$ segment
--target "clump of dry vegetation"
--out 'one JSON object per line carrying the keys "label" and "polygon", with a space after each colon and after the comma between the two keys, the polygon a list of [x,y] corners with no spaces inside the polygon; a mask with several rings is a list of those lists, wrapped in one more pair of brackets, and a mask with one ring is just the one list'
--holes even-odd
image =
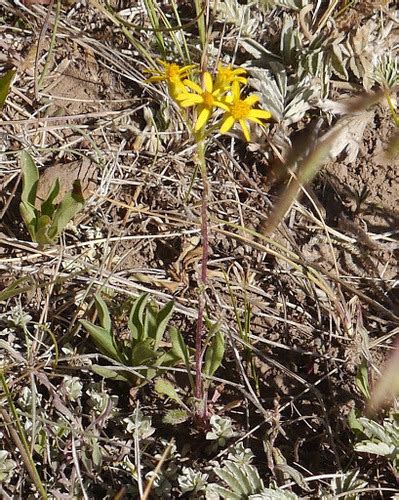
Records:
{"label": "clump of dry vegetation", "polygon": [[0,491],[3,498],[176,498],[209,499],[394,498],[399,492],[399,434],[397,348],[399,325],[397,285],[398,227],[398,22],[394,2],[285,0],[161,2],[26,0],[21,3],[0,0],[0,201]]}

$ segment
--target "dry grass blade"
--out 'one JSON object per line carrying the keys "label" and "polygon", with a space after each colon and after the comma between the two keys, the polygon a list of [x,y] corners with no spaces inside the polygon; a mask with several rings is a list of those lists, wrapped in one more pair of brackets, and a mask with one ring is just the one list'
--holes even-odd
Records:
{"label": "dry grass blade", "polygon": [[285,216],[292,204],[298,196],[303,187],[312,180],[322,166],[334,142],[339,135],[340,130],[340,126],[336,125],[327,135],[327,137],[321,139],[307,156],[306,158],[300,161],[297,172],[293,174],[290,180],[289,185],[279,199],[273,209],[267,222],[262,228],[262,234],[267,235],[271,235],[278,226]]}
{"label": "dry grass blade", "polygon": [[[262,228],[262,234],[269,235],[273,233],[283,219],[303,188],[312,180],[319,171],[327,157],[335,142],[338,138],[345,123],[346,118],[344,115],[315,145],[307,144],[310,151],[303,159],[298,159],[295,155],[291,155],[290,163],[286,168],[292,176],[288,186],[278,200],[267,222]],[[345,106],[349,113],[355,113],[364,110],[380,101],[384,95],[384,91],[379,91],[371,95],[367,94],[361,97],[353,99]],[[291,166],[297,162],[298,165],[295,173],[291,172]],[[306,145],[302,145],[303,150]]]}
{"label": "dry grass blade", "polygon": [[[397,271],[399,187],[396,168],[398,141],[396,35],[393,2],[306,2],[302,0],[221,0],[117,2],[45,0],[1,1],[0,41],[0,356],[3,408],[0,412],[0,496],[7,498],[87,498],[142,499],[268,496],[300,498],[380,498],[398,490],[391,452],[396,442],[370,442],[370,453],[357,441],[359,427],[395,436],[396,428],[398,361]],[[17,157],[21,151],[30,152],[38,171],[35,235],[58,209],[63,195],[80,178],[85,203],[46,247],[33,243],[19,211],[20,201],[34,203]]]}

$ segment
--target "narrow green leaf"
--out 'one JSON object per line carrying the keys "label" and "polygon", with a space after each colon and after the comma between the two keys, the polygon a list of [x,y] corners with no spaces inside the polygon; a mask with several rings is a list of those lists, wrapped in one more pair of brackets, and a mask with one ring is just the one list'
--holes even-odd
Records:
{"label": "narrow green leaf", "polygon": [[96,294],[94,298],[95,298],[96,307],[99,317],[101,325],[107,332],[111,333],[112,329],[112,325],[110,316],[107,304],[105,302],[101,297],[99,294]]}
{"label": "narrow green leaf", "polygon": [[8,95],[13,78],[17,71],[13,70],[9,70],[1,77],[0,78],[0,111],[4,105],[5,102]]}
{"label": "narrow green leaf", "polygon": [[158,309],[156,305],[149,302],[146,306],[144,316],[143,332],[142,335],[141,340],[145,340],[147,338],[151,338],[154,342],[155,340],[157,325],[157,319]]}
{"label": "narrow green leaf", "polygon": [[128,376],[128,372],[123,372],[117,371],[98,365],[92,365],[92,371],[105,378],[117,381],[123,381],[125,382],[130,380]]}
{"label": "narrow green leaf", "polygon": [[188,349],[180,332],[176,327],[172,326],[169,330],[169,335],[172,345],[172,349],[173,353],[181,359],[189,362],[189,354]]}
{"label": "narrow green leaf", "polygon": [[36,226],[38,214],[36,210],[32,205],[27,202],[21,202],[19,206],[20,213],[23,220],[30,234],[32,241],[36,241]]}
{"label": "narrow green leaf", "polygon": [[28,282],[30,278],[28,277],[22,277],[24,278],[20,278],[15,281],[10,285],[0,292],[0,301],[2,301],[7,300],[7,299],[29,290],[31,288],[24,286],[20,286],[21,284],[26,283]]}
{"label": "narrow green leaf", "polygon": [[129,329],[131,332],[133,339],[138,340],[142,340],[143,333],[144,317],[144,311],[147,303],[148,297],[148,293],[140,295],[133,304],[129,317],[128,324]]}
{"label": "narrow green leaf", "polygon": [[364,428],[357,416],[354,409],[352,409],[348,415],[348,422],[349,426],[352,430],[357,436],[364,436]]}
{"label": "narrow green leaf", "polygon": [[340,47],[339,44],[332,44],[332,52],[330,56],[333,70],[337,76],[345,80],[348,80],[348,74],[343,60],[344,56]]}
{"label": "narrow green leaf", "polygon": [[171,340],[172,346],[171,353],[178,357],[180,359],[184,360],[185,365],[191,388],[194,392],[195,383],[190,369],[190,357],[189,350],[180,331],[173,326],[171,326],[168,333]]}
{"label": "narrow green leaf", "polygon": [[21,200],[27,204],[31,204],[33,208],[35,205],[36,195],[39,177],[39,172],[34,161],[30,155],[30,154],[23,150],[20,155],[20,166],[21,168],[23,185],[22,190]]}
{"label": "narrow green leaf", "polygon": [[101,353],[123,364],[123,357],[121,353],[118,349],[115,344],[114,339],[111,333],[105,329],[88,321],[84,320],[80,320],[80,322],[88,332],[91,336],[94,342],[99,349]]}
{"label": "narrow green leaf", "polygon": [[60,185],[58,177],[54,182],[47,196],[46,200],[42,203],[41,208],[41,214],[44,215],[51,217],[53,216],[55,209],[54,203],[53,203],[59,192],[60,188]]}
{"label": "narrow green leaf", "polygon": [[156,326],[155,342],[154,346],[156,350],[163,337],[166,328],[170,318],[173,312],[174,305],[174,301],[169,301],[158,313],[156,318],[157,328]]}
{"label": "narrow green leaf", "polygon": [[209,376],[213,376],[216,371],[220,366],[222,362],[224,354],[225,346],[224,335],[219,331],[215,333],[215,334],[212,340],[212,344],[206,349],[204,368],[204,373]]}
{"label": "narrow green leaf", "polygon": [[369,385],[368,374],[368,368],[367,364],[365,360],[362,360],[357,373],[356,376],[356,380],[355,378],[356,385],[364,397],[369,400],[371,397]]}
{"label": "narrow green leaf", "polygon": [[[80,192],[74,189],[72,192],[66,194],[65,196],[54,213],[51,227],[49,231],[49,236],[53,239],[57,238],[67,225],[79,211],[83,208],[84,202]],[[80,186],[80,181],[76,181]]]}
{"label": "narrow green leaf", "polygon": [[93,438],[92,443],[92,456],[94,465],[98,468],[101,467],[102,461],[102,457],[101,448],[96,438]]}
{"label": "narrow green leaf", "polygon": [[310,489],[308,485],[304,479],[304,477],[299,471],[285,463],[286,464],[281,464],[275,465],[275,469],[279,471],[284,475],[286,475],[293,479],[297,484],[299,486],[304,490],[306,491],[310,491]]}

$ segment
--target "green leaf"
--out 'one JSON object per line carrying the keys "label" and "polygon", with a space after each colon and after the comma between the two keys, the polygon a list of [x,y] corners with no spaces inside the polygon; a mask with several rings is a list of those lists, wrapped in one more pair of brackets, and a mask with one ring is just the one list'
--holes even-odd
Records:
{"label": "green leaf", "polygon": [[36,242],[42,244],[54,244],[56,241],[50,238],[48,232],[51,225],[51,218],[46,215],[41,215],[37,220],[36,224],[35,239]]}
{"label": "green leaf", "polygon": [[132,352],[131,360],[131,364],[134,368],[136,366],[147,365],[152,364],[152,361],[157,358],[157,353],[152,349],[147,341],[140,341],[134,345]]}
{"label": "green leaf", "polygon": [[172,344],[172,348],[171,353],[180,359],[183,359],[184,361],[187,372],[192,390],[194,391],[194,386],[195,386],[193,377],[191,373],[190,361],[190,357],[189,350],[180,331],[173,326],[171,326],[168,333]]}
{"label": "green leaf", "polygon": [[51,217],[53,216],[55,209],[54,203],[53,203],[59,192],[60,188],[60,185],[58,177],[54,182],[47,196],[46,200],[42,203],[41,208],[41,214],[44,215]]}
{"label": "green leaf", "polygon": [[24,278],[20,278],[15,281],[10,285],[0,292],[0,301],[3,301],[20,294],[33,288],[34,286],[33,284],[32,287],[20,286],[21,284],[26,283],[31,279],[28,277],[22,277]]}
{"label": "green leaf", "polygon": [[180,359],[184,360],[188,362],[189,360],[189,355],[187,347],[184,341],[183,337],[180,332],[176,327],[172,326],[169,330],[169,335],[172,345],[172,352]]}
{"label": "green leaf", "polygon": [[247,500],[300,500],[300,498],[294,493],[285,490],[277,489],[277,490],[269,488],[265,488],[260,494],[251,495]]}
{"label": "green leaf", "polygon": [[275,470],[281,472],[283,476],[288,476],[294,480],[297,484],[299,486],[304,490],[306,491],[310,491],[310,489],[308,485],[304,479],[304,476],[297,470],[285,463],[281,464],[275,465]]}
{"label": "green leaf", "polygon": [[158,309],[156,305],[149,302],[146,306],[144,316],[143,332],[142,339],[143,341],[147,338],[151,338],[154,342],[155,341],[157,326],[157,319]]}
{"label": "green leaf", "polygon": [[133,304],[129,317],[128,324],[129,329],[131,332],[133,339],[138,340],[142,340],[143,335],[144,315],[144,311],[147,303],[148,297],[148,292],[138,297]]}
{"label": "green leaf", "polygon": [[125,382],[130,380],[128,375],[130,375],[127,371],[125,376],[125,372],[116,371],[99,365],[92,365],[92,371],[105,378],[110,379],[117,381],[123,381]]}
{"label": "green leaf", "polygon": [[348,423],[353,432],[358,436],[364,436],[364,428],[362,424],[358,418],[354,409],[352,409],[348,415]]}
{"label": "green leaf", "polygon": [[336,75],[344,80],[348,80],[348,74],[345,65],[344,60],[344,56],[341,49],[339,44],[333,43],[332,46],[332,52],[330,56],[331,58],[332,69]]}
{"label": "green leaf", "polygon": [[231,489],[230,496],[226,496],[225,498],[232,498],[247,499],[249,495],[252,495],[257,493],[261,493],[264,487],[263,483],[256,468],[251,465],[240,465],[227,459],[223,468],[215,468],[215,472],[229,487]]}
{"label": "green leaf", "polygon": [[163,378],[158,378],[155,383],[154,389],[158,394],[162,395],[166,395],[166,396],[180,404],[181,400],[176,391],[172,383],[169,381]]}
{"label": "green leaf", "polygon": [[21,201],[31,205],[34,207],[36,198],[36,195],[39,178],[39,172],[34,161],[30,155],[30,154],[23,150],[20,155],[20,164],[21,168],[23,185],[22,190]]}
{"label": "green leaf", "polygon": [[101,448],[96,438],[95,437],[92,441],[92,457],[94,465],[99,468],[101,466],[102,462],[102,455]]}
{"label": "green leaf", "polygon": [[99,294],[96,294],[94,298],[95,298],[96,307],[101,325],[107,332],[111,333],[112,329],[112,325],[110,316],[107,304],[105,302],[101,297]]}
{"label": "green leaf", "polygon": [[382,442],[377,443],[370,441],[364,441],[355,445],[354,450],[360,452],[373,454],[381,456],[393,456],[395,451],[395,446]]}
{"label": "green leaf", "polygon": [[75,181],[74,185],[74,190],[71,192],[66,194],[65,196],[54,213],[51,227],[49,233],[50,238],[57,238],[67,225],[79,211],[83,208],[84,200],[81,195],[79,189],[75,189],[77,182],[80,187],[80,181]]}
{"label": "green leaf", "polygon": [[118,362],[123,363],[123,357],[121,353],[115,344],[115,342],[111,332],[105,329],[86,320],[80,320],[80,322],[83,326],[89,333],[102,354],[103,354]]}
{"label": "green leaf", "polygon": [[156,326],[155,341],[154,345],[155,349],[157,349],[161,341],[168,323],[171,316],[173,312],[174,305],[174,301],[170,301],[159,311],[156,317]]}
{"label": "green leaf", "polygon": [[223,359],[225,347],[224,335],[219,331],[215,333],[215,334],[212,340],[212,344],[207,348],[205,356],[204,371],[205,374],[212,377],[221,364]]}
{"label": "green leaf", "polygon": [[363,359],[359,367],[358,371],[356,375],[356,385],[364,397],[369,400],[371,397],[369,385],[368,374],[368,369],[367,362]]}
{"label": "green leaf", "polygon": [[38,213],[34,207],[30,204],[26,202],[21,202],[19,206],[20,213],[23,220],[28,230],[32,240],[36,242],[36,225],[37,221]]}
{"label": "green leaf", "polygon": [[177,408],[167,411],[162,420],[164,424],[177,425],[186,422],[190,417],[189,413],[184,409],[182,408]]}
{"label": "green leaf", "polygon": [[16,70],[9,70],[1,77],[0,78],[0,111],[3,107],[5,102],[8,95],[13,78],[16,73]]}

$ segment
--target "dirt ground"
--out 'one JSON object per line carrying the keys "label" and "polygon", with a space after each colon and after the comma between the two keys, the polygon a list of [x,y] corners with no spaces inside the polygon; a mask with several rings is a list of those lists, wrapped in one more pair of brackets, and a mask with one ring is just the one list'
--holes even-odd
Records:
{"label": "dirt ground", "polygon": [[[104,289],[114,322],[123,337],[131,298],[148,291],[162,305],[172,298],[176,303],[172,323],[180,329],[189,347],[194,348],[202,256],[201,223],[202,180],[192,176],[196,165],[195,146],[166,96],[143,85],[145,64],[123,34],[97,10],[80,3],[63,6],[57,42],[46,79],[35,96],[35,52],[38,32],[47,10],[41,6],[14,7],[5,1],[3,20],[12,27],[20,17],[30,27],[29,36],[18,30],[5,30],[4,49],[8,61],[19,69],[1,118],[0,273],[1,290],[21,279],[21,291],[0,303],[0,323],[14,368],[8,380],[17,402],[24,385],[38,386],[40,430],[47,430],[59,449],[48,456],[38,448],[35,456],[54,498],[82,498],[81,482],[90,498],[137,498],[135,473],[120,464],[135,454],[135,437],[127,433],[121,422],[139,407],[151,419],[155,434],[142,440],[143,474],[153,470],[171,437],[181,458],[166,463],[172,490],[154,490],[154,498],[182,498],[169,465],[181,470],[183,464],[211,475],[212,464],[229,451],[210,449],[205,430],[190,420],[175,426],[165,424],[162,417],[175,406],[172,399],[159,399],[151,383],[138,390],[125,383],[108,380],[89,369],[97,349],[77,320],[87,317],[97,320],[91,301],[96,289]],[[397,474],[379,457],[354,452],[355,437],[347,421],[352,408],[363,412],[366,402],[355,381],[361,364],[366,363],[371,388],[392,351],[399,321],[398,269],[399,161],[384,154],[396,127],[384,100],[353,119],[345,131],[352,136],[345,150],[334,152],[270,236],[261,232],[290,179],[283,167],[276,172],[278,143],[270,145],[263,139],[249,146],[236,137],[219,136],[207,147],[209,244],[208,283],[205,292],[207,318],[218,324],[226,339],[225,358],[208,393],[208,413],[231,418],[235,432],[228,446],[242,440],[255,456],[254,463],[266,484],[284,485],[302,498],[321,498],[336,471],[359,470],[371,489],[363,498],[390,498],[397,485]],[[58,201],[80,179],[86,204],[53,247],[32,244],[19,214],[21,180],[18,153],[25,148],[32,152],[40,173],[38,197],[41,201],[57,177],[62,185]],[[38,323],[56,339],[60,356],[57,366],[50,364],[51,342],[26,349],[22,330],[9,331],[11,309],[19,308],[32,318],[25,332],[33,338]],[[120,399],[94,418],[89,405],[89,392],[98,383],[101,392]],[[19,472],[5,488],[13,498],[27,498],[32,486],[27,473]],[[183,370],[166,374],[175,383],[186,404],[191,405],[189,382]],[[81,378],[82,398],[69,401],[63,380],[69,376]],[[305,478],[323,477],[303,483],[294,476],[277,473],[279,462],[293,467]],[[76,432],[57,436],[50,423],[65,419]],[[19,454],[12,451],[6,431],[0,441],[16,462],[22,464]],[[273,138],[284,128],[273,120],[265,131]],[[308,129],[306,119],[288,131],[293,143],[294,132]],[[244,315],[249,314],[249,331],[243,335]],[[388,493],[372,493],[372,488],[387,488]],[[43,72],[44,60],[40,53],[38,71]],[[49,30],[42,51],[49,47]],[[101,461],[94,457],[98,445]],[[94,432],[92,441],[84,434]]]}

